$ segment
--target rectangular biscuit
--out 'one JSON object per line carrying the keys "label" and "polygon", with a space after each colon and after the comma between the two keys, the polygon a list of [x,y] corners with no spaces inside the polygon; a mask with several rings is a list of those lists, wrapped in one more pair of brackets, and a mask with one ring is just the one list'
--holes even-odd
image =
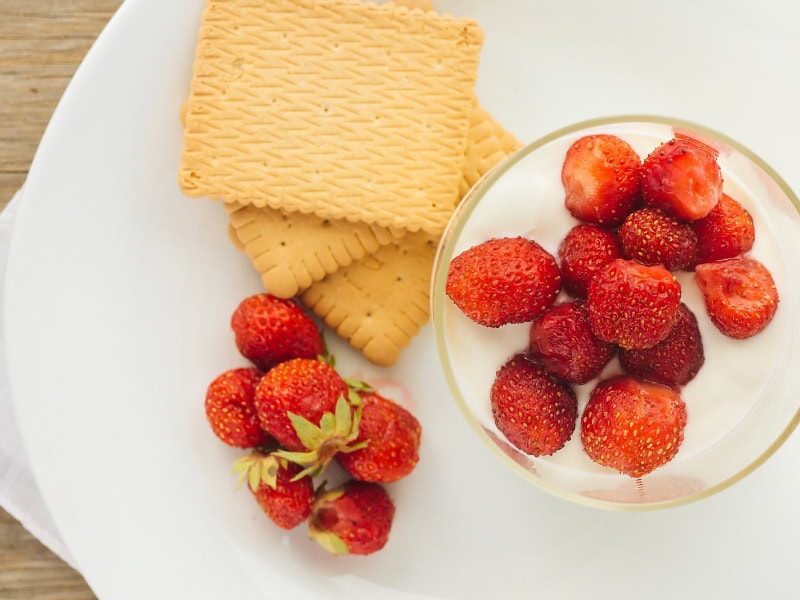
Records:
{"label": "rectangular biscuit", "polygon": [[200,30],[191,89],[185,116],[186,126],[178,180],[185,194],[322,216],[440,234],[459,198],[458,193],[483,33],[475,21],[400,7],[363,4],[355,0],[273,0],[265,3],[248,0],[209,0]]}
{"label": "rectangular biscuit", "polygon": [[396,242],[382,246],[374,253],[351,265],[340,269],[304,291],[299,298],[314,314],[373,363],[382,366],[390,366],[396,362],[402,350],[429,319],[429,293],[431,273],[439,238],[422,232],[408,234]]}

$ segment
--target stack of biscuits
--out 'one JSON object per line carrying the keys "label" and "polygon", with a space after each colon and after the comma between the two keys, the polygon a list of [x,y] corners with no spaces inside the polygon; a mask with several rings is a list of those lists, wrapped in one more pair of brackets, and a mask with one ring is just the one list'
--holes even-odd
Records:
{"label": "stack of biscuits", "polygon": [[475,89],[483,32],[475,21],[437,13],[427,0],[403,0],[379,5],[354,0],[207,0],[199,35],[190,94],[182,114],[185,134],[178,180],[185,195],[221,201],[227,213],[231,240],[249,257],[269,293],[285,298],[294,297],[374,364],[390,366],[428,320],[431,271],[440,236],[463,194],[494,166],[521,144],[477,104]]}

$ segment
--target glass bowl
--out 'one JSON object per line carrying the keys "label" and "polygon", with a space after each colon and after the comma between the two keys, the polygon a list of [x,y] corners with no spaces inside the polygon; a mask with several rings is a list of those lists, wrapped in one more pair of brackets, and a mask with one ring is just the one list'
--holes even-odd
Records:
{"label": "glass bowl", "polygon": [[[800,271],[800,203],[794,192],[764,161],[735,141],[706,127],[678,120],[648,116],[624,116],[582,122],[554,132],[522,148],[491,171],[466,196],[449,223],[439,247],[432,280],[432,318],[441,365],[456,402],[478,436],[499,459],[497,469],[510,468],[535,485],[569,501],[606,509],[639,510],[679,505],[707,497],[739,481],[773,454],[794,430],[800,416],[800,353],[793,343],[800,338],[800,278],[791,275]],[[496,371],[507,359],[526,348],[530,324],[487,328],[470,321],[444,294],[449,262],[459,253],[490,238],[521,235],[535,240],[555,256],[562,237],[578,222],[566,211],[560,173],[566,150],[577,138],[594,133],[612,133],[628,141],[642,158],[680,131],[717,148],[726,192],[738,200],[753,215],[757,239],[750,253],[771,269],[781,301],[773,322],[762,332],[744,341],[724,337],[709,320],[692,272],[675,272],[683,287],[683,300],[697,316],[705,350],[705,363],[697,377],[681,390],[688,416],[684,442],[674,460],[643,477],[636,479],[593,463],[584,452],[580,438],[580,417],[568,445],[549,457],[532,457],[513,447],[495,427],[488,396]],[[596,381],[575,387],[580,414]],[[602,379],[620,371],[616,357],[601,374]]]}

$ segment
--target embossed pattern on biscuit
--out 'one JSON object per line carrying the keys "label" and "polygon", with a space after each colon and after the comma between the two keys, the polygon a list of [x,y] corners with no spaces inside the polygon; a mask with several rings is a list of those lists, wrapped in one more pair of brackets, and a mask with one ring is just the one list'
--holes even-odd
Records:
{"label": "embossed pattern on biscuit", "polygon": [[511,133],[495,120],[489,112],[478,106],[471,113],[465,156],[465,160],[462,167],[462,176],[459,186],[459,193],[462,198],[469,190],[476,183],[496,165],[511,154],[522,147],[522,143]]}
{"label": "embossed pattern on biscuit", "polygon": [[314,284],[300,295],[300,299],[312,312],[373,363],[382,366],[390,366],[397,361],[401,352],[429,319],[429,293],[431,273],[437,246],[437,238],[421,232],[407,235],[397,242],[383,246],[374,253]]}
{"label": "embossed pattern on biscuit", "polygon": [[229,212],[230,224],[237,238],[234,243],[243,249],[260,275],[265,288],[274,295],[283,298],[289,298],[328,275],[377,250],[380,246],[396,240],[402,233],[364,223],[352,223],[340,220],[326,220],[315,216],[297,213],[287,214],[274,209],[225,203],[225,208]]}
{"label": "embossed pattern on biscuit", "polygon": [[483,32],[475,21],[400,7],[363,4],[355,0],[275,0],[266,5],[246,0],[209,0],[201,28],[190,95],[185,116],[186,125],[179,180],[185,194],[348,220],[440,234],[459,198],[458,192]]}

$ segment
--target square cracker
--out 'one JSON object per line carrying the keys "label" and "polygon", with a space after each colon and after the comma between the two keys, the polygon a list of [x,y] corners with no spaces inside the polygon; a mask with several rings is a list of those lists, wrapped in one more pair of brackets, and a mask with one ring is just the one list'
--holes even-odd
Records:
{"label": "square cracker", "polygon": [[188,105],[179,180],[186,195],[316,214],[323,218],[338,218],[440,234],[456,204],[483,33],[476,21],[388,5],[363,4],[355,0],[209,0],[201,26]]}
{"label": "square cracker", "polygon": [[313,285],[300,295],[301,302],[326,324],[373,363],[382,366],[390,366],[396,362],[402,350],[429,319],[430,280],[439,238],[422,232],[407,234],[397,242],[380,247],[375,253],[339,270]]}

